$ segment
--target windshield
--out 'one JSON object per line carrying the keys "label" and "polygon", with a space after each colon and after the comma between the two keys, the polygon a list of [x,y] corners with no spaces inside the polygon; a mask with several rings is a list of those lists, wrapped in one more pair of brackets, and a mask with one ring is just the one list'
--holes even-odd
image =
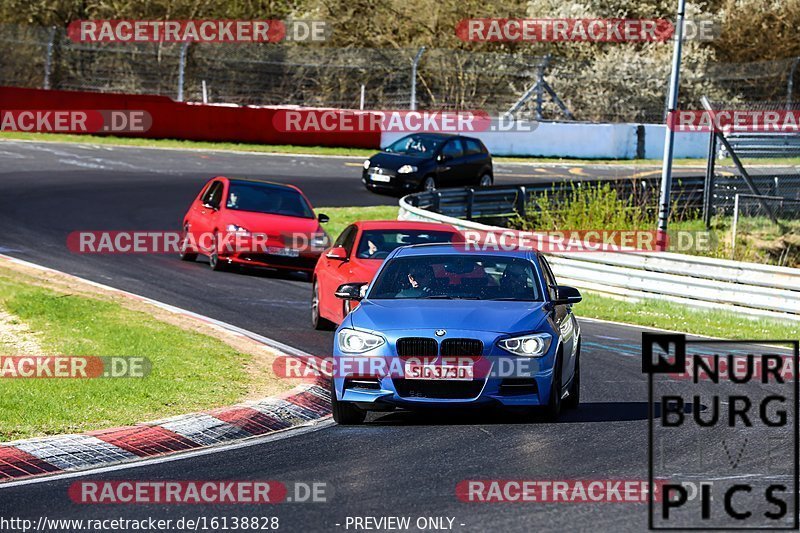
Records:
{"label": "windshield", "polygon": [[464,254],[459,255],[423,256],[405,257],[393,259],[383,268],[368,297],[372,299],[462,299],[487,300],[542,301],[538,274],[530,261],[518,258]]}
{"label": "windshield", "polygon": [[452,242],[455,233],[444,231],[414,230],[368,230],[363,232],[357,251],[357,257],[361,259],[384,259],[395,249],[401,246],[429,243],[443,243]]}
{"label": "windshield", "polygon": [[418,157],[427,157],[433,155],[444,139],[440,138],[417,134],[413,134],[402,138],[389,145],[384,151],[394,153]]}
{"label": "windshield", "polygon": [[226,205],[227,209],[306,218],[314,218],[314,213],[303,196],[295,190],[271,184],[254,182],[231,181]]}

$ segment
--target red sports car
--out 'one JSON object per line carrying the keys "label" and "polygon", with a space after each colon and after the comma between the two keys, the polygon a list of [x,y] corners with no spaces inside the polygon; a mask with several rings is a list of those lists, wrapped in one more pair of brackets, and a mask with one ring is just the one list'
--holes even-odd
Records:
{"label": "red sports car", "polygon": [[415,244],[443,242],[458,242],[462,240],[459,231],[453,226],[435,223],[389,220],[391,221],[364,221],[356,222],[343,230],[330,249],[320,257],[312,276],[312,325],[317,329],[331,329],[335,324],[339,324],[350,311],[350,301],[337,298],[334,294],[337,288],[344,283],[367,283],[371,281],[384,259],[397,247]]}
{"label": "red sports car", "polygon": [[184,216],[180,259],[193,262],[199,254],[206,255],[213,270],[222,270],[231,265],[241,265],[307,272],[312,272],[322,252],[329,244],[329,238],[319,224],[329,221],[325,214],[316,216],[308,200],[300,190],[294,186],[264,181],[221,177],[215,177],[205,185]]}

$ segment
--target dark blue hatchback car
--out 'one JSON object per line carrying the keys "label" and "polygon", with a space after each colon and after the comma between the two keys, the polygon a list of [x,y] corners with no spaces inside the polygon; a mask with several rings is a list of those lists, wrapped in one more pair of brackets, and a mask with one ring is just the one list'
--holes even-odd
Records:
{"label": "dark blue hatchback car", "polygon": [[336,371],[333,381],[333,417],[339,424],[362,424],[368,411],[380,411],[398,408],[452,407],[459,408],[475,405],[493,405],[543,408],[551,418],[557,418],[563,405],[576,407],[580,398],[580,327],[570,308],[582,299],[577,289],[558,285],[543,255],[533,251],[467,251],[465,245],[437,244],[402,247],[391,253],[368,288],[354,283],[340,286],[336,295],[343,299],[360,300],[360,305],[344,319],[334,339],[334,359],[342,369],[365,367],[342,363],[353,358],[381,364],[369,365],[372,373]]}

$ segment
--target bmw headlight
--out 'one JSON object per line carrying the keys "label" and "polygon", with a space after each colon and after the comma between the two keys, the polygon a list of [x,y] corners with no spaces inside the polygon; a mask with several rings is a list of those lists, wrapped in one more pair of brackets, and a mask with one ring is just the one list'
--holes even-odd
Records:
{"label": "bmw headlight", "polygon": [[230,224],[225,228],[228,233],[236,234],[242,236],[250,236],[250,231],[243,227],[234,224]]}
{"label": "bmw headlight", "polygon": [[339,348],[343,353],[354,354],[360,354],[380,346],[385,342],[382,336],[346,328],[341,330],[338,335],[338,342]]}
{"label": "bmw headlight", "polygon": [[406,164],[402,166],[398,169],[398,173],[401,174],[406,174],[413,173],[417,172],[418,168],[415,166]]}
{"label": "bmw headlight", "polygon": [[371,164],[371,161],[368,159],[364,161],[363,166],[364,169],[369,169]]}
{"label": "bmw headlight", "polygon": [[515,355],[529,357],[540,357],[546,354],[551,342],[552,336],[547,333],[537,333],[528,335],[503,339],[498,343],[501,348]]}

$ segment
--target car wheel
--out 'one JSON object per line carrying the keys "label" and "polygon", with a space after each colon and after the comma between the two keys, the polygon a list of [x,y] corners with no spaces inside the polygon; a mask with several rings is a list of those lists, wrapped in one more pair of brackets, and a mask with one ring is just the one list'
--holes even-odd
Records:
{"label": "car wheel", "polygon": [[188,237],[188,227],[184,226],[183,230],[183,234],[180,245],[179,254],[180,259],[184,261],[192,262],[196,260],[198,254],[194,252],[189,250]]}
{"label": "car wheel", "polygon": [[564,405],[566,408],[573,409],[577,408],[580,402],[580,342],[576,353],[575,366],[573,379],[570,387],[568,396],[564,401]]}
{"label": "car wheel", "polygon": [[424,179],[422,183],[421,190],[425,192],[430,192],[436,190],[436,182],[434,177],[429,176]]}
{"label": "car wheel", "polygon": [[218,253],[218,237],[216,233],[214,233],[211,250],[209,256],[209,264],[210,268],[214,271],[224,271],[227,269],[228,265],[226,260],[220,260]]}
{"label": "car wheel", "polygon": [[357,407],[346,402],[341,402],[337,399],[335,390],[331,384],[331,393],[332,413],[334,421],[340,425],[358,425],[363,424],[366,418],[367,412]]}
{"label": "car wheel", "polygon": [[482,187],[488,187],[492,185],[493,185],[493,180],[492,176],[488,174],[484,174],[480,179],[479,182],[479,186]]}
{"label": "car wheel", "polygon": [[312,325],[314,329],[328,331],[333,329],[334,324],[328,320],[320,316],[319,309],[319,289],[316,281],[314,281],[312,288],[311,315]]}
{"label": "car wheel", "polygon": [[552,421],[556,421],[560,415],[562,403],[562,392],[561,359],[559,355],[555,363],[553,381],[551,386],[550,397],[545,410],[545,415],[548,420]]}

